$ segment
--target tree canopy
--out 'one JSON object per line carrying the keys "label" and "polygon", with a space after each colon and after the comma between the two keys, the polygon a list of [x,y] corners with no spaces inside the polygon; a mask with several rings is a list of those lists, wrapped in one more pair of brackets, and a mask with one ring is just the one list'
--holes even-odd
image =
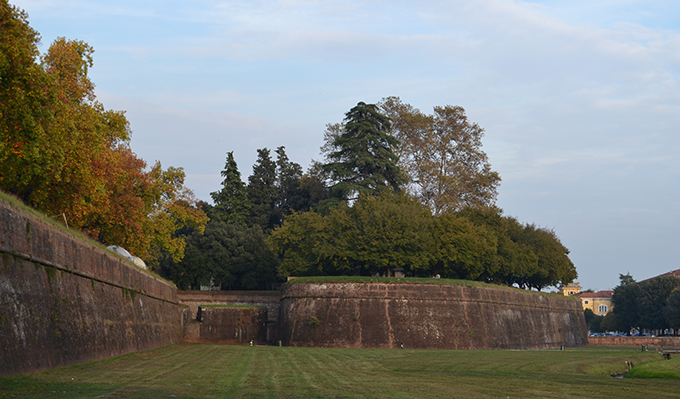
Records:
{"label": "tree canopy", "polygon": [[680,327],[680,316],[678,304],[680,293],[680,278],[672,276],[661,276],[640,282],[635,282],[631,275],[620,275],[621,284],[614,289],[612,300],[614,307],[612,312],[614,316],[612,324],[620,330],[629,331],[633,328],[664,329],[671,327],[676,328]]}
{"label": "tree canopy", "polygon": [[380,113],[376,105],[360,102],[346,113],[344,125],[338,135],[330,137],[330,142],[328,146],[327,161],[323,166],[323,170],[327,173],[332,183],[331,190],[344,200],[352,200],[357,198],[359,194],[364,193],[374,194],[388,188],[398,191],[404,181],[403,177],[397,165],[397,158],[392,149],[398,145],[398,140],[389,134],[391,128],[391,124],[388,118]]}
{"label": "tree canopy", "polygon": [[568,251],[552,231],[531,225],[522,225],[513,218],[506,217],[498,210],[469,210],[458,213],[448,212],[439,216],[432,215],[427,207],[405,194],[384,192],[376,196],[361,194],[351,207],[345,205],[335,208],[326,215],[310,212],[291,215],[268,239],[268,244],[280,259],[279,273],[281,277],[308,275],[393,275],[395,270],[401,270],[408,276],[433,276],[437,274],[443,277],[476,280],[539,289],[547,286],[570,283],[576,276],[576,270],[567,255]]}
{"label": "tree canopy", "polygon": [[88,72],[93,66],[93,47],[82,41],[58,37],[41,57],[38,51],[39,34],[28,25],[26,13],[2,0],[0,8],[0,189],[16,195],[27,204],[49,215],[63,215],[71,227],[79,229],[107,245],[121,245],[154,266],[163,254],[179,260],[184,254],[184,241],[173,234],[178,229],[189,225],[201,231],[207,220],[206,215],[197,207],[192,193],[184,185],[184,170],[172,167],[164,171],[158,162],[148,170],[145,161],[137,157],[130,149],[130,128],[123,111],[106,110],[96,98]]}
{"label": "tree canopy", "polygon": [[398,164],[408,178],[407,190],[437,215],[447,211],[455,211],[467,207],[482,207],[494,205],[501,179],[497,172],[493,171],[486,155],[482,149],[482,138],[485,131],[477,124],[469,121],[463,108],[459,106],[434,106],[434,115],[427,115],[396,97],[386,97],[377,106],[391,120],[393,128],[391,133],[399,142],[395,149],[398,159]]}

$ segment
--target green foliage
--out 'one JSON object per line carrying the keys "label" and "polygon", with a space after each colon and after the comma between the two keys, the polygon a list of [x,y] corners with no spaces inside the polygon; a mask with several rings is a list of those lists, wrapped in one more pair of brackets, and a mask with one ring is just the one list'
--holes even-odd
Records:
{"label": "green foliage", "polygon": [[680,278],[672,276],[661,276],[639,283],[640,287],[640,294],[638,298],[638,306],[639,326],[645,328],[665,329],[671,327],[666,319],[666,305],[669,298],[670,294],[680,286]]}
{"label": "green foliage", "polygon": [[[595,314],[591,309],[587,308],[584,312],[585,320],[589,331],[594,333],[598,333],[606,331],[602,327],[604,316],[600,316]],[[616,329],[611,331],[617,331]]]}
{"label": "green foliage", "polygon": [[617,324],[626,331],[633,327],[638,327],[650,329],[663,329],[679,325],[677,315],[677,309],[680,294],[676,294],[680,287],[680,278],[672,276],[663,276],[637,283],[628,275],[621,275],[621,285],[615,288],[612,300],[614,307],[613,311]]}
{"label": "green foliage", "polygon": [[402,194],[386,192],[376,196],[361,194],[352,207],[341,205],[324,215],[314,212],[292,214],[268,239],[269,247],[280,257],[279,277],[322,275],[393,275],[398,268],[408,276],[432,276],[436,274],[448,278],[477,280],[539,289],[545,286],[571,282],[576,276],[575,268],[567,256],[568,252],[553,232],[530,225],[522,225],[513,218],[503,217],[497,209],[468,209],[459,213],[446,213],[434,218],[427,208],[414,199]]}
{"label": "green foliage", "polygon": [[624,282],[623,277],[619,286],[615,287],[612,299],[613,309],[611,313],[615,314],[616,320],[619,325],[623,327],[622,331],[628,331],[633,327],[639,326],[638,299],[641,294],[640,286],[634,282]]}
{"label": "green foliage", "polygon": [[289,215],[294,211],[305,211],[310,208],[304,194],[301,189],[301,180],[303,175],[301,166],[294,162],[290,161],[285,151],[285,147],[281,146],[276,149],[277,156],[276,165],[276,178],[277,176],[276,186],[278,190],[276,204],[281,219],[277,221],[277,225],[281,225],[283,221],[283,217]]}
{"label": "green foliage", "polygon": [[247,227],[237,224],[230,224],[217,220],[211,220],[207,225],[203,234],[194,230],[189,230],[186,240],[187,244],[185,256],[179,263],[166,258],[162,264],[162,274],[176,283],[179,289],[191,288],[196,289],[202,285],[207,286],[213,284],[224,289],[238,290],[271,289],[273,283],[278,283],[276,272],[278,261],[274,254],[267,249],[263,232],[259,226]]}
{"label": "green foliage", "polygon": [[317,318],[313,316],[309,318],[309,326],[313,327],[317,327],[321,324],[318,318]]}
{"label": "green foliage", "polygon": [[666,320],[671,327],[676,329],[680,327],[680,288],[675,288],[671,293],[668,298],[664,312]]}
{"label": "green foliage", "polygon": [[248,198],[248,192],[242,178],[232,152],[227,152],[227,158],[225,167],[221,174],[224,179],[222,183],[222,190],[210,193],[215,205],[210,215],[211,219],[246,226],[250,212],[251,204]]}
{"label": "green foliage", "polygon": [[333,136],[327,146],[328,152],[326,156],[328,162],[322,166],[332,182],[331,190],[338,197],[344,200],[355,200],[360,193],[374,194],[388,188],[398,191],[405,181],[397,164],[398,160],[392,149],[398,145],[398,140],[389,134],[391,128],[391,124],[388,118],[380,113],[376,105],[360,102],[347,113],[341,133]]}
{"label": "green foliage", "polygon": [[248,178],[249,182],[248,187],[248,196],[251,206],[250,221],[249,225],[254,226],[260,226],[263,230],[268,231],[272,230],[278,224],[281,219],[279,211],[276,207],[278,192],[276,185],[276,163],[271,159],[270,152],[267,148],[257,149],[258,157],[253,168],[253,174]]}
{"label": "green foliage", "polygon": [[395,269],[400,269],[411,275],[428,268],[432,251],[431,226],[432,220],[428,211],[417,202],[404,195],[386,192],[376,197],[365,194],[360,195],[352,208],[345,207],[339,208],[331,213],[330,219],[332,235],[341,237],[346,245],[345,256],[347,263],[346,268],[353,270],[362,275],[393,275]]}

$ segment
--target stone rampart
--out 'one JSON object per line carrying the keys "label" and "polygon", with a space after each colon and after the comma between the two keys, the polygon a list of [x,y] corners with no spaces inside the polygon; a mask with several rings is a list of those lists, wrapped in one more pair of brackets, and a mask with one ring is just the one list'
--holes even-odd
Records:
{"label": "stone rampart", "polygon": [[199,318],[188,323],[185,327],[185,341],[195,343],[242,344],[253,342],[253,344],[266,344],[274,339],[268,326],[268,314],[266,307],[250,306],[201,306],[198,313]]}
{"label": "stone rampart", "polygon": [[178,297],[181,303],[188,305],[193,315],[196,315],[199,306],[204,305],[223,305],[246,306],[255,306],[266,307],[268,316],[270,321],[277,321],[278,317],[281,300],[281,295],[279,291],[214,291],[186,290],[184,291],[178,291]]}
{"label": "stone rampart", "polygon": [[279,337],[284,345],[299,346],[399,348],[402,344],[407,348],[499,349],[543,349],[587,345],[586,325],[580,301],[572,298],[491,286],[483,287],[457,285],[368,283],[296,283],[292,280],[282,288]]}
{"label": "stone rampart", "polygon": [[184,307],[178,301],[176,287],[147,273],[115,255],[75,237],[0,200],[0,376],[4,376],[27,373],[144,350],[181,342],[183,338]]}

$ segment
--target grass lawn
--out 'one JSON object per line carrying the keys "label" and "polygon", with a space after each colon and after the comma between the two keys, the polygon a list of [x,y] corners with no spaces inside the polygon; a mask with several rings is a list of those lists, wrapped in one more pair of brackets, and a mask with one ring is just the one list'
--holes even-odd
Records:
{"label": "grass lawn", "polygon": [[[680,361],[666,361],[656,352],[640,352],[632,348],[590,347],[563,351],[435,350],[361,349],[268,347],[225,345],[182,344],[24,376],[0,379],[0,398],[330,398],[641,398],[645,397],[668,398],[680,396],[680,381],[668,376],[680,376]],[[610,374],[626,371],[626,359],[638,367],[661,367],[665,379],[631,378],[612,378]]]}

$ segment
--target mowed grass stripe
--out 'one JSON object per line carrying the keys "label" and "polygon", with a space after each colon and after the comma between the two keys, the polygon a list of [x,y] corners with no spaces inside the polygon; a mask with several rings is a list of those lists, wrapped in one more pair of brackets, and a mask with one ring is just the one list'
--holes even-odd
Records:
{"label": "mowed grass stripe", "polygon": [[116,358],[19,377],[0,380],[0,397],[133,398],[167,397],[188,398],[481,398],[634,398],[644,397],[665,398],[679,397],[680,380],[614,379],[609,376],[611,370],[626,370],[625,360],[631,361],[637,366],[647,364],[655,366],[665,374],[680,376],[680,364],[674,361],[664,361],[658,353],[637,351],[633,348],[587,348],[563,351],[481,351],[263,347],[185,344],[122,356]]}

